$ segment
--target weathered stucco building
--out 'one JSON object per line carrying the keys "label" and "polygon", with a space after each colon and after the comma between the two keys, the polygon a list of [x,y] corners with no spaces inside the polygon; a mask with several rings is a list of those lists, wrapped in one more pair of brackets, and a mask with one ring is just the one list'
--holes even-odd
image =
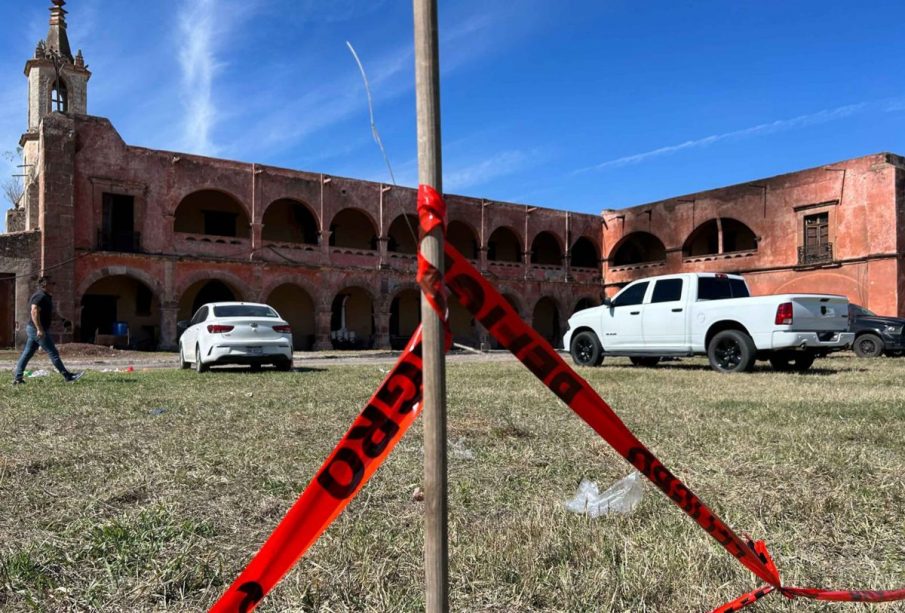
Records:
{"label": "weathered stucco building", "polygon": [[[49,32],[24,67],[28,83],[28,124],[21,140],[26,174],[24,197],[7,215],[7,233],[0,236],[0,346],[10,346],[24,335],[24,316],[34,277],[43,273],[56,277],[57,332],[63,341],[93,342],[124,322],[132,347],[175,348],[178,320],[187,319],[204,302],[228,299],[270,302],[292,323],[297,349],[341,347],[399,347],[419,322],[419,295],[416,285],[415,190],[346,178],[128,146],[108,120],[88,115],[88,72],[81,54],[70,51],[62,0],[53,0]],[[448,240],[476,264],[543,335],[558,345],[567,316],[638,277],[686,270],[744,272],[757,294],[791,291],[839,293],[878,312],[905,316],[905,160],[893,154],[879,154],[781,176],[592,216],[447,194]],[[457,341],[473,346],[492,347],[489,337],[455,301],[449,317]]]}
{"label": "weathered stucco building", "polygon": [[905,316],[905,158],[885,152],[768,179],[678,197],[620,211],[604,211],[603,246],[606,259],[604,269],[607,287],[615,288],[638,277],[684,271],[711,271],[744,273],[754,293],[811,292],[840,294],[880,314]]}
{"label": "weathered stucco building", "polygon": [[[174,348],[179,320],[188,319],[203,302],[228,299],[268,302],[292,323],[296,348],[401,346],[412,332],[421,317],[416,283],[416,190],[371,182],[128,146],[107,119],[87,115],[88,73],[80,52],[74,58],[70,50],[62,0],[54,0],[47,40],[41,42],[24,70],[28,80],[28,129],[22,138],[27,176],[23,200],[7,217],[8,234],[0,236],[0,275],[5,275],[0,326],[0,345],[10,345],[17,330],[21,340],[24,314],[34,275],[45,272],[56,279],[55,303],[62,340],[91,341],[112,332],[115,321],[127,324],[132,346]],[[564,321],[577,307],[599,303],[601,296],[601,217],[448,195],[448,240],[496,282],[522,315],[550,340],[558,343]],[[450,321],[457,341],[473,346],[492,345],[461,305],[451,304]]]}

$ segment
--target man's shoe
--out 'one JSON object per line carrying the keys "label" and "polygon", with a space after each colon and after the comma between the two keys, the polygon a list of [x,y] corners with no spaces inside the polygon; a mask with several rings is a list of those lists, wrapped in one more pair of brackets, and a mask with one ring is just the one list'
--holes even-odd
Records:
{"label": "man's shoe", "polygon": [[79,380],[84,374],[84,372],[78,372],[74,373],[69,373],[65,378],[65,383],[73,383]]}
{"label": "man's shoe", "polygon": [[12,384],[15,385],[22,385],[26,384],[26,382],[23,378],[19,377],[21,378],[15,378]]}

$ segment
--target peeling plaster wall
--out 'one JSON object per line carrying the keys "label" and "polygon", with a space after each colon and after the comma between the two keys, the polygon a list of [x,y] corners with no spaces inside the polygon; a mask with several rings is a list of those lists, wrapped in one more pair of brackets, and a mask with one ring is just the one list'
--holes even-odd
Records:
{"label": "peeling plaster wall", "polygon": [[[840,294],[881,314],[901,313],[905,287],[901,278],[903,239],[902,185],[902,159],[888,154],[877,154],[763,180],[683,196],[621,210],[604,212],[603,242],[606,247],[604,272],[608,294],[614,294],[622,285],[640,277],[680,272],[708,271],[746,274],[754,293],[807,292]],[[757,238],[757,250],[696,257],[683,257],[682,246],[691,233],[704,223],[717,217],[735,219],[749,227]],[[666,260],[616,267],[611,260],[621,240],[635,232],[651,232],[666,246]],[[805,266],[799,264],[799,248],[803,246],[805,216],[827,213],[832,256],[829,261]]]}
{"label": "peeling plaster wall", "polygon": [[[82,296],[92,284],[113,275],[126,275],[149,286],[159,307],[159,335],[161,348],[175,348],[177,319],[186,318],[184,293],[199,282],[217,278],[247,301],[266,301],[275,288],[289,283],[311,297],[311,307],[292,313],[315,348],[329,348],[331,304],[338,291],[357,285],[374,297],[374,342],[376,347],[389,347],[389,323],[392,299],[400,290],[412,287],[416,269],[416,255],[388,251],[390,224],[402,214],[416,214],[417,190],[261,165],[127,146],[106,118],[56,114],[42,122],[39,185],[41,241],[39,259],[58,267],[67,280],[58,291],[67,318],[79,323]],[[599,217],[451,195],[447,197],[450,220],[461,220],[473,230],[478,247],[475,265],[525,303],[528,318],[539,299],[549,297],[558,307],[561,328],[581,296],[598,304],[602,295],[601,268],[569,270],[567,249],[581,236],[590,239],[600,253],[601,221]],[[246,227],[235,237],[211,236],[175,230],[175,212],[185,198],[201,190],[215,190],[229,195],[247,216]],[[263,239],[264,216],[270,204],[286,199],[300,202],[313,214],[317,230],[317,244]],[[98,247],[99,230],[103,228],[104,193],[133,197],[134,229],[141,237],[136,253],[101,251]],[[329,227],[336,214],[352,207],[370,219],[378,235],[375,248],[330,247]],[[497,227],[512,228],[521,245],[515,261],[499,264],[487,261],[487,239]],[[532,266],[526,245],[541,231],[551,232],[564,251],[563,265]],[[485,331],[476,328],[470,336],[476,344],[490,345]],[[408,326],[413,313],[404,312],[401,319]],[[267,235],[285,239],[292,233],[277,232]],[[66,340],[78,338],[82,331],[77,329]]]}

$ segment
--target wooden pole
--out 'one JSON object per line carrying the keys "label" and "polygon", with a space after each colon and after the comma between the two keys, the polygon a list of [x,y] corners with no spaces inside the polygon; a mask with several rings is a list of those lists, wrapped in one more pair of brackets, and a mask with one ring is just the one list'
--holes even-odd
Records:
{"label": "wooden pole", "polygon": [[[423,396],[425,528],[425,585],[427,613],[446,613],[448,609],[447,467],[446,388],[444,330],[439,317],[422,295],[421,306],[423,333]],[[415,48],[419,184],[431,186],[442,195],[442,170],[440,124],[439,67],[437,13],[436,0],[413,0]],[[421,244],[421,254],[440,271],[444,270],[442,229],[438,227],[424,238]]]}

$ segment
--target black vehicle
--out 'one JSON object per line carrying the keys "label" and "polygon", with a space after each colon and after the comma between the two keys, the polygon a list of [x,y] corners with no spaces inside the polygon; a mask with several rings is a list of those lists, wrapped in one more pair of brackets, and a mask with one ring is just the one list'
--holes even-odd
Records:
{"label": "black vehicle", "polygon": [[889,355],[902,355],[905,350],[905,335],[903,331],[905,327],[905,319],[900,318],[879,316],[864,307],[854,304],[849,304],[849,315],[850,331],[855,332],[856,336],[852,348],[859,357],[877,357],[884,354]]}

